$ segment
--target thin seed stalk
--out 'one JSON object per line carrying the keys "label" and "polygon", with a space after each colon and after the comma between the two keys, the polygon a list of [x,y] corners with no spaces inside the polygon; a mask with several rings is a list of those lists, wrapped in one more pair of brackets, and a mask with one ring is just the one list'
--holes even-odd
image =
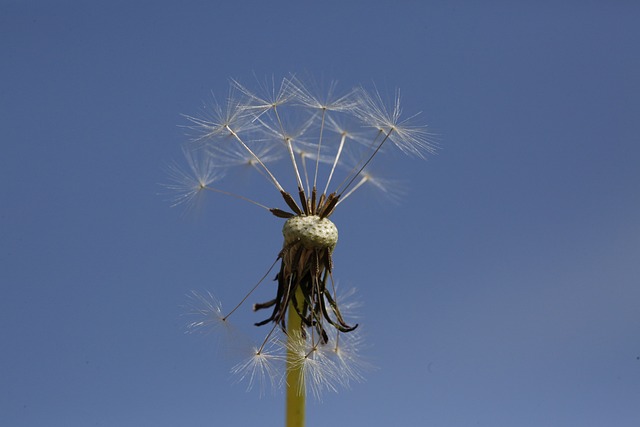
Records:
{"label": "thin seed stalk", "polygon": [[[288,310],[288,318],[287,322],[289,346],[287,351],[286,374],[286,427],[304,427],[305,413],[305,389],[303,373],[303,367],[299,360],[299,356],[293,351],[296,346],[291,340],[298,340],[301,338],[299,334],[302,327],[302,321],[294,305],[293,298]],[[299,286],[296,290],[296,299],[300,305],[304,302],[304,296]],[[302,309],[302,307],[297,308]]]}

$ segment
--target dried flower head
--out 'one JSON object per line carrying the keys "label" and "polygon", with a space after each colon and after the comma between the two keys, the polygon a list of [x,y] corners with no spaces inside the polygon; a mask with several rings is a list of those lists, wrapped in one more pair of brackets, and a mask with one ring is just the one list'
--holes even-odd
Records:
{"label": "dried flower head", "polygon": [[[173,183],[169,187],[178,193],[173,204],[191,204],[205,190],[238,197],[264,209],[284,221],[282,230],[284,241],[272,267],[236,307],[224,316],[220,305],[203,297],[201,308],[194,311],[203,318],[192,323],[190,327],[199,328],[226,321],[279,263],[275,279],[277,286],[274,298],[252,305],[255,311],[268,311],[268,315],[255,325],[272,325],[262,343],[253,349],[249,358],[232,369],[250,382],[267,379],[274,384],[281,383],[273,377],[280,372],[276,365],[286,359],[291,366],[297,366],[302,373],[298,387],[309,389],[317,395],[323,390],[333,390],[362,379],[363,364],[359,357],[360,335],[355,331],[358,325],[345,318],[333,279],[333,252],[338,240],[338,228],[330,219],[338,206],[358,189],[367,185],[387,193],[389,181],[370,172],[368,167],[374,158],[382,154],[386,146],[399,148],[402,152],[420,157],[434,150],[425,128],[412,125],[401,117],[400,99],[398,91],[391,107],[386,107],[377,91],[371,93],[360,87],[339,94],[335,82],[324,93],[314,90],[294,76],[277,81],[273,78],[255,92],[233,79],[227,101],[198,117],[186,116],[191,123],[190,128],[198,133],[186,150],[188,171],[172,168]],[[265,202],[253,200],[213,186],[228,169],[239,166],[249,167],[262,174],[279,195],[280,205],[269,207]]]}

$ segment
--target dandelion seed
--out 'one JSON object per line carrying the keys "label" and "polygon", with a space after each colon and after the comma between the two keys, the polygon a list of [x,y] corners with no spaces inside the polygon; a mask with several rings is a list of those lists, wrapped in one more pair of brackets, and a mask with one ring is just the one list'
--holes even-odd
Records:
{"label": "dandelion seed", "polygon": [[274,338],[260,347],[255,346],[251,350],[251,354],[231,369],[232,374],[237,375],[237,382],[242,382],[246,383],[247,391],[252,390],[255,386],[259,387],[260,395],[263,395],[267,389],[273,391],[280,386],[281,380],[281,372],[279,366],[284,357],[281,355],[282,347]]}
{"label": "dandelion seed", "polygon": [[293,91],[296,102],[302,106],[317,110],[320,112],[324,111],[335,112],[343,112],[347,113],[352,111],[358,107],[358,101],[355,95],[356,90],[353,89],[343,94],[337,93],[338,81],[331,81],[326,91],[319,89],[317,84],[304,83],[295,76],[289,80],[289,88]]}
{"label": "dandelion seed", "polygon": [[340,383],[343,387],[348,388],[352,382],[364,382],[364,372],[373,370],[372,365],[363,358],[360,353],[363,343],[363,339],[360,331],[348,334],[337,334],[332,340],[332,346],[326,346],[323,350],[329,353],[337,366],[337,370],[340,374],[338,377]]}
{"label": "dandelion seed", "polygon": [[270,82],[266,80],[262,83],[258,82],[259,90],[253,92],[236,80],[232,80],[232,88],[236,89],[245,96],[246,100],[242,108],[251,111],[256,119],[269,110],[274,110],[286,104],[293,99],[295,92],[290,79],[283,79],[280,83],[276,83],[275,77],[273,75]]}
{"label": "dandelion seed", "polygon": [[189,332],[201,331],[206,333],[210,333],[221,325],[225,325],[226,321],[222,308],[221,302],[209,292],[204,294],[193,291],[188,296],[190,300],[190,309],[187,314],[197,317],[197,320],[190,322],[187,326]]}
{"label": "dandelion seed", "polygon": [[298,394],[307,393],[312,395],[317,399],[321,399],[322,395],[325,391],[331,391],[336,392],[340,381],[339,377],[341,373],[336,365],[326,352],[320,350],[318,345],[314,345],[308,340],[300,335],[294,333],[287,342],[289,370],[299,371],[300,375],[296,377],[295,383],[286,385],[293,388]]}
{"label": "dandelion seed", "polygon": [[197,116],[183,115],[191,124],[186,128],[196,131],[193,142],[204,142],[217,138],[229,138],[233,136],[233,133],[242,133],[255,130],[253,123],[253,117],[245,112],[245,105],[241,100],[239,93],[232,85],[225,103],[220,105],[213,94],[213,104],[209,107],[205,106],[204,110]]}
{"label": "dandelion seed", "polygon": [[216,168],[213,157],[207,152],[201,149],[190,151],[184,147],[183,152],[188,165],[188,171],[174,164],[168,167],[170,182],[163,186],[173,194],[171,207],[182,205],[186,206],[186,211],[190,211],[199,206],[204,192],[209,191],[223,194],[244,200],[260,207],[264,209],[269,210],[265,205],[240,195],[229,192],[210,186],[225,175],[222,169]]}
{"label": "dandelion seed", "polygon": [[164,187],[173,193],[172,201],[171,207],[182,205],[187,206],[187,210],[191,209],[198,205],[203,192],[212,184],[223,177],[223,171],[215,168],[211,158],[207,155],[201,156],[195,151],[183,147],[183,152],[188,168],[186,169],[174,164],[170,165],[168,169],[169,173],[170,183]]}
{"label": "dandelion seed", "polygon": [[383,101],[380,94],[377,90],[372,94],[362,89],[359,93],[361,100],[359,107],[358,114],[361,119],[370,126],[380,131],[385,137],[389,139],[402,151],[408,154],[424,158],[426,154],[432,154],[436,151],[434,144],[430,139],[425,126],[419,126],[411,124],[417,116],[416,114],[407,118],[402,118],[402,110],[400,100],[400,91],[396,90],[393,104],[391,108]]}
{"label": "dandelion seed", "polygon": [[386,200],[393,203],[398,203],[407,192],[400,181],[383,178],[373,174],[366,170],[361,173],[361,176],[357,182],[351,188],[348,192],[343,195],[338,204],[342,203],[352,194],[362,187],[365,186],[371,187],[379,193]]}

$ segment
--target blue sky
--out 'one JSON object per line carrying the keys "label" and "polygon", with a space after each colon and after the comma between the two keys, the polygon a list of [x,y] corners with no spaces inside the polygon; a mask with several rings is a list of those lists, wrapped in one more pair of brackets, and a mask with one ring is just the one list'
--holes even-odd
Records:
{"label": "blue sky", "polygon": [[[198,218],[184,217],[161,196],[165,165],[180,157],[185,135],[183,114],[196,114],[213,93],[224,97],[231,77],[250,84],[255,77],[304,73],[341,82],[345,88],[374,81],[383,91],[401,87],[405,111],[416,112],[438,138],[441,149],[425,162],[398,155],[376,165],[386,175],[405,182],[406,195],[396,205],[366,192],[355,195],[333,218],[341,233],[335,253],[335,274],[342,285],[356,287],[363,306],[359,320],[368,340],[365,354],[376,367],[363,382],[308,406],[308,425],[561,426],[636,426],[640,421],[640,147],[636,122],[640,114],[640,7],[632,2],[541,2],[517,5],[512,2],[224,2],[31,2],[3,1],[0,5],[0,127],[3,131],[0,169],[0,424],[8,426],[140,426],[283,425],[283,394],[260,396],[232,383],[227,360],[213,337],[185,334],[185,295],[193,289],[214,291],[228,306],[243,296],[270,265],[281,246],[281,221],[250,205],[214,196]],[[246,326],[257,320],[248,308],[235,321]],[[260,176],[243,176],[233,185],[251,187]]]}

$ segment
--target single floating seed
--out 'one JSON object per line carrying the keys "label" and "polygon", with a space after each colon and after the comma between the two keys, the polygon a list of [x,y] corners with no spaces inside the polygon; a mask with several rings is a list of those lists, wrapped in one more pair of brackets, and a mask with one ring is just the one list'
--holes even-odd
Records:
{"label": "single floating seed", "polygon": [[327,248],[332,252],[338,242],[338,231],[333,222],[326,218],[321,218],[315,214],[308,216],[295,216],[287,220],[283,227],[283,233],[286,245],[296,242],[300,242],[305,247],[309,249],[323,249]]}

